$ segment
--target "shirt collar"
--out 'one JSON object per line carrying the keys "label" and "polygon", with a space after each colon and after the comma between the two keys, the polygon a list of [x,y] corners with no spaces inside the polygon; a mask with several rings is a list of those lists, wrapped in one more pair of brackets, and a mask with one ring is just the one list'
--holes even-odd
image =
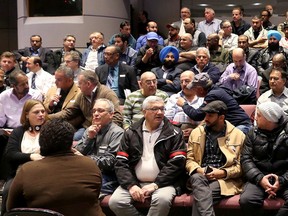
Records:
{"label": "shirt collar", "polygon": [[[162,130],[162,129],[164,125],[164,121],[162,121],[158,128],[152,131],[152,133],[156,132],[160,130]],[[151,132],[147,129],[146,124],[146,120],[143,121],[142,130],[146,132]]]}

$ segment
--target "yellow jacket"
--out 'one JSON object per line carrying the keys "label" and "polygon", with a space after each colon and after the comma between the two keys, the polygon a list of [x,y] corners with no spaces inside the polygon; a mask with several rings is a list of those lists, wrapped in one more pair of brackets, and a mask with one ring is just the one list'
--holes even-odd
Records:
{"label": "yellow jacket", "polygon": [[[240,163],[240,155],[245,137],[244,133],[231,124],[230,122],[226,121],[226,133],[224,137],[218,138],[218,142],[220,149],[226,158],[226,163],[220,168],[226,171],[227,175],[225,179],[218,179],[219,184],[221,189],[221,194],[226,196],[238,194],[242,191],[242,181],[240,177],[242,175]],[[190,176],[190,174],[196,171],[196,169],[201,167],[205,146],[205,142],[206,134],[203,126],[199,126],[192,131],[189,138],[188,145],[186,168]]]}

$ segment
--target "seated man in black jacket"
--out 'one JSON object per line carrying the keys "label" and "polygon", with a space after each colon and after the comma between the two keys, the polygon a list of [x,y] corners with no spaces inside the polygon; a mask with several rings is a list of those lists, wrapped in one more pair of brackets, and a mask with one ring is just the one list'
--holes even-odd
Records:
{"label": "seated man in black jacket", "polygon": [[227,112],[226,119],[246,135],[251,127],[251,122],[248,116],[243,109],[239,106],[237,102],[233,97],[233,96],[228,93],[228,91],[221,87],[214,85],[212,81],[207,73],[201,73],[196,75],[195,75],[194,79],[190,85],[190,88],[194,88],[198,97],[204,97],[204,101],[202,105],[197,109],[194,108],[187,103],[184,98],[180,97],[178,98],[177,105],[182,107],[186,115],[195,121],[202,121],[205,116],[205,112],[201,109],[207,105],[210,101],[218,100],[223,101],[226,105],[228,109]]}
{"label": "seated man in black jacket", "polygon": [[168,215],[172,201],[177,192],[176,188],[176,184],[183,179],[182,174],[185,174],[186,150],[181,129],[174,126],[164,117],[164,103],[163,99],[156,96],[149,96],[143,102],[142,108],[144,117],[124,132],[124,136],[121,141],[119,149],[116,159],[115,168],[116,175],[120,185],[114,192],[109,201],[109,208],[118,216],[140,215],[138,211],[133,205],[134,201],[144,203],[145,199],[151,197],[151,206],[147,215],[155,215],[164,216]]}
{"label": "seated man in black jacket", "polygon": [[257,114],[256,119],[257,125],[254,129],[249,131],[245,141],[240,160],[244,174],[247,180],[244,190],[240,197],[240,205],[245,216],[261,216],[263,202],[265,198],[281,197],[285,199],[285,204],[281,207],[276,215],[279,216],[283,216],[288,215],[288,169],[288,149],[287,132],[288,130],[287,119],[284,112],[280,106],[273,102],[267,102],[260,104],[257,108]]}

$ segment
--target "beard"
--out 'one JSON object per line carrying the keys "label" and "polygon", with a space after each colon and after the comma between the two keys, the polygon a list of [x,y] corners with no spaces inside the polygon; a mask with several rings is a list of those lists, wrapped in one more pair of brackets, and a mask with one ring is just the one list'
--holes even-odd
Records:
{"label": "beard", "polygon": [[174,61],[164,61],[164,63],[163,64],[166,69],[169,69],[174,67]]}
{"label": "beard", "polygon": [[268,43],[268,45],[269,49],[275,51],[279,49],[279,43],[277,43],[271,42],[273,43]]}

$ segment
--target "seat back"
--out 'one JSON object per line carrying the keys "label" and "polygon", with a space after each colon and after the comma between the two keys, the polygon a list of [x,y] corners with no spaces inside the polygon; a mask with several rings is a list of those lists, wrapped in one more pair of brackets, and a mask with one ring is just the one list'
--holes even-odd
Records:
{"label": "seat back", "polygon": [[6,216],[64,216],[63,214],[50,210],[46,209],[38,208],[13,208],[8,212],[3,215]]}
{"label": "seat back", "polygon": [[249,117],[253,125],[254,121],[256,108],[256,105],[252,104],[243,105],[241,104],[240,106],[245,112]]}

